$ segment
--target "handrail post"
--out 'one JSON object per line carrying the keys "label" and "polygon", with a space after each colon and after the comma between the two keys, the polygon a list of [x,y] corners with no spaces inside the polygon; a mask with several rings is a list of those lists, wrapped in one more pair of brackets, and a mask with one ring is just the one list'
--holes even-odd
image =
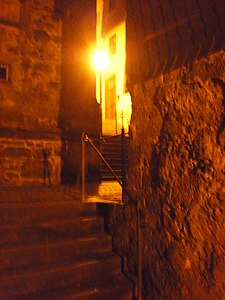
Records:
{"label": "handrail post", "polygon": [[125,132],[124,127],[122,127],[121,134],[121,162],[122,178],[122,201],[124,198],[124,194],[125,178]]}
{"label": "handrail post", "polygon": [[85,141],[89,142],[90,144],[101,159],[107,167],[111,173],[112,173],[114,177],[118,182],[121,186],[122,188],[122,183],[121,181],[110,166],[101,153],[94,144],[90,138],[86,135],[85,136]]}
{"label": "handrail post", "polygon": [[121,114],[122,122],[122,127],[124,130],[124,114],[123,110]]}
{"label": "handrail post", "polygon": [[115,124],[116,134],[116,136],[118,132],[117,129],[117,118],[118,116],[116,111],[115,114]]}
{"label": "handrail post", "polygon": [[137,209],[137,253],[138,259],[137,257],[138,265],[138,274],[137,278],[138,282],[137,283],[138,293],[137,298],[138,300],[142,300],[142,240],[141,223],[141,219],[140,202],[140,198],[138,198]]}
{"label": "handrail post", "polygon": [[81,176],[82,182],[81,181],[82,189],[82,201],[86,200],[85,199],[85,133],[82,133],[81,140],[81,174],[82,172]]}

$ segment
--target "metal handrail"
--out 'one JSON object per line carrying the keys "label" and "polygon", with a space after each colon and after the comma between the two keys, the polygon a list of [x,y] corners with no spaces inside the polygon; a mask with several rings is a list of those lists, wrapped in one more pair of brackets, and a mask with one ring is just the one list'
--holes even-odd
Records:
{"label": "metal handrail", "polygon": [[[124,162],[122,162],[122,181],[120,180],[114,171],[110,166],[102,154],[99,150],[95,145],[91,139],[89,138],[87,134],[83,133],[81,138],[82,142],[82,167],[81,165],[82,173],[82,199],[84,202],[85,198],[85,142],[88,142],[92,147],[95,151],[102,161],[106,166],[110,172],[114,177],[120,185],[122,188],[122,197],[124,194],[125,191],[126,193],[124,186],[124,172],[125,174]],[[124,131],[122,131],[122,134],[116,135],[113,136],[121,136],[123,137],[124,133]],[[122,138],[122,143],[124,143],[124,139]]]}
{"label": "metal handrail", "polygon": [[[113,170],[93,142],[88,136],[87,134],[82,133],[82,188],[82,200],[85,200],[85,145],[84,147],[85,142],[89,142],[90,144],[115,178],[121,186],[122,188],[122,198],[125,192],[128,196],[128,197],[132,199],[132,195],[128,192],[124,185],[124,176],[125,168],[124,164],[122,167],[123,179],[122,183],[121,181],[117,176]],[[137,241],[137,260],[138,264],[137,273],[137,278],[136,287],[137,285],[136,295],[138,300],[142,300],[142,245],[141,212],[141,205],[139,195],[138,196],[138,200],[136,204],[136,209]],[[124,148],[124,130],[122,130],[122,133],[115,136],[122,136],[122,152],[124,151],[123,146]],[[122,153],[122,162],[124,157],[124,153]]]}
{"label": "metal handrail", "polygon": [[123,183],[121,181],[110,166],[101,153],[94,144],[90,138],[86,135],[85,137],[85,141],[89,142],[90,144],[96,152],[107,167],[114,177],[118,182],[121,186],[122,187],[123,187]]}
{"label": "metal handrail", "polygon": [[123,187],[123,183],[121,181],[110,166],[101,153],[98,149],[94,144],[90,138],[89,138],[87,134],[85,134],[84,137],[83,136],[85,142],[89,142],[90,144],[101,159],[107,167],[114,177],[118,182],[121,186],[122,187]]}

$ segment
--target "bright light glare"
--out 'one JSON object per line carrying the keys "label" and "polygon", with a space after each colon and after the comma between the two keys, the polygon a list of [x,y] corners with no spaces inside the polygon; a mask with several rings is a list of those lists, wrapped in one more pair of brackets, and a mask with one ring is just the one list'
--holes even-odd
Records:
{"label": "bright light glare", "polygon": [[105,70],[105,69],[109,63],[109,59],[107,54],[106,52],[102,50],[97,50],[99,51],[96,51],[93,58],[94,64],[96,68],[96,69],[101,71]]}

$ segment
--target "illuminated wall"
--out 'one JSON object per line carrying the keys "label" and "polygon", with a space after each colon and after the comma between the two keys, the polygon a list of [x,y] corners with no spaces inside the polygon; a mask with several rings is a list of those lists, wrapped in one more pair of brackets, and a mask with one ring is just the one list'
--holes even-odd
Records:
{"label": "illuminated wall", "polygon": [[[112,19],[113,22],[106,23],[106,19],[110,12],[108,12],[107,1],[105,1],[103,6],[103,1],[99,1],[97,8],[98,23],[97,24],[97,48],[102,49],[108,53],[109,59],[109,63],[102,75],[102,107],[103,133],[112,133],[110,134],[120,133],[122,125],[128,133],[131,114],[131,101],[130,96],[126,89],[125,67],[126,59],[126,27],[125,16],[123,15],[118,18],[114,15]],[[115,98],[115,114],[113,111],[114,119],[109,119],[107,109],[107,82],[111,77],[115,76],[115,90],[114,94]],[[97,99],[100,99],[100,81],[99,74],[97,73],[96,87]],[[111,48],[113,47],[112,42],[113,38],[115,45],[115,51],[113,54]],[[119,7],[115,7],[115,14],[121,7],[120,5]],[[103,8],[105,11],[102,12]],[[122,12],[124,8],[122,7]]]}

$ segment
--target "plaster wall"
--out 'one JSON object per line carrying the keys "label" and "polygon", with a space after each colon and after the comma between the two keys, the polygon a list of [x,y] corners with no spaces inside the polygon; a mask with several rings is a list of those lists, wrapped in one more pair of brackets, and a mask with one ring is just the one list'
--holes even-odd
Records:
{"label": "plaster wall", "polygon": [[[108,32],[103,38],[103,46],[107,53],[110,53],[109,45],[109,41],[112,36],[116,34],[116,54],[109,56],[109,63],[103,74],[102,97],[103,95],[103,132],[108,134],[107,129],[115,134],[115,120],[107,125],[107,121],[110,122],[110,121],[105,118],[105,113],[106,109],[105,104],[106,101],[105,96],[105,82],[110,76],[115,75],[116,77],[116,114],[115,118],[117,123],[117,132],[120,133],[123,126],[128,133],[129,124],[131,115],[131,101],[130,96],[126,89],[125,65],[126,61],[126,25],[125,21],[123,21]],[[106,128],[111,124],[111,128]],[[99,92],[97,88],[97,92],[99,96]]]}

